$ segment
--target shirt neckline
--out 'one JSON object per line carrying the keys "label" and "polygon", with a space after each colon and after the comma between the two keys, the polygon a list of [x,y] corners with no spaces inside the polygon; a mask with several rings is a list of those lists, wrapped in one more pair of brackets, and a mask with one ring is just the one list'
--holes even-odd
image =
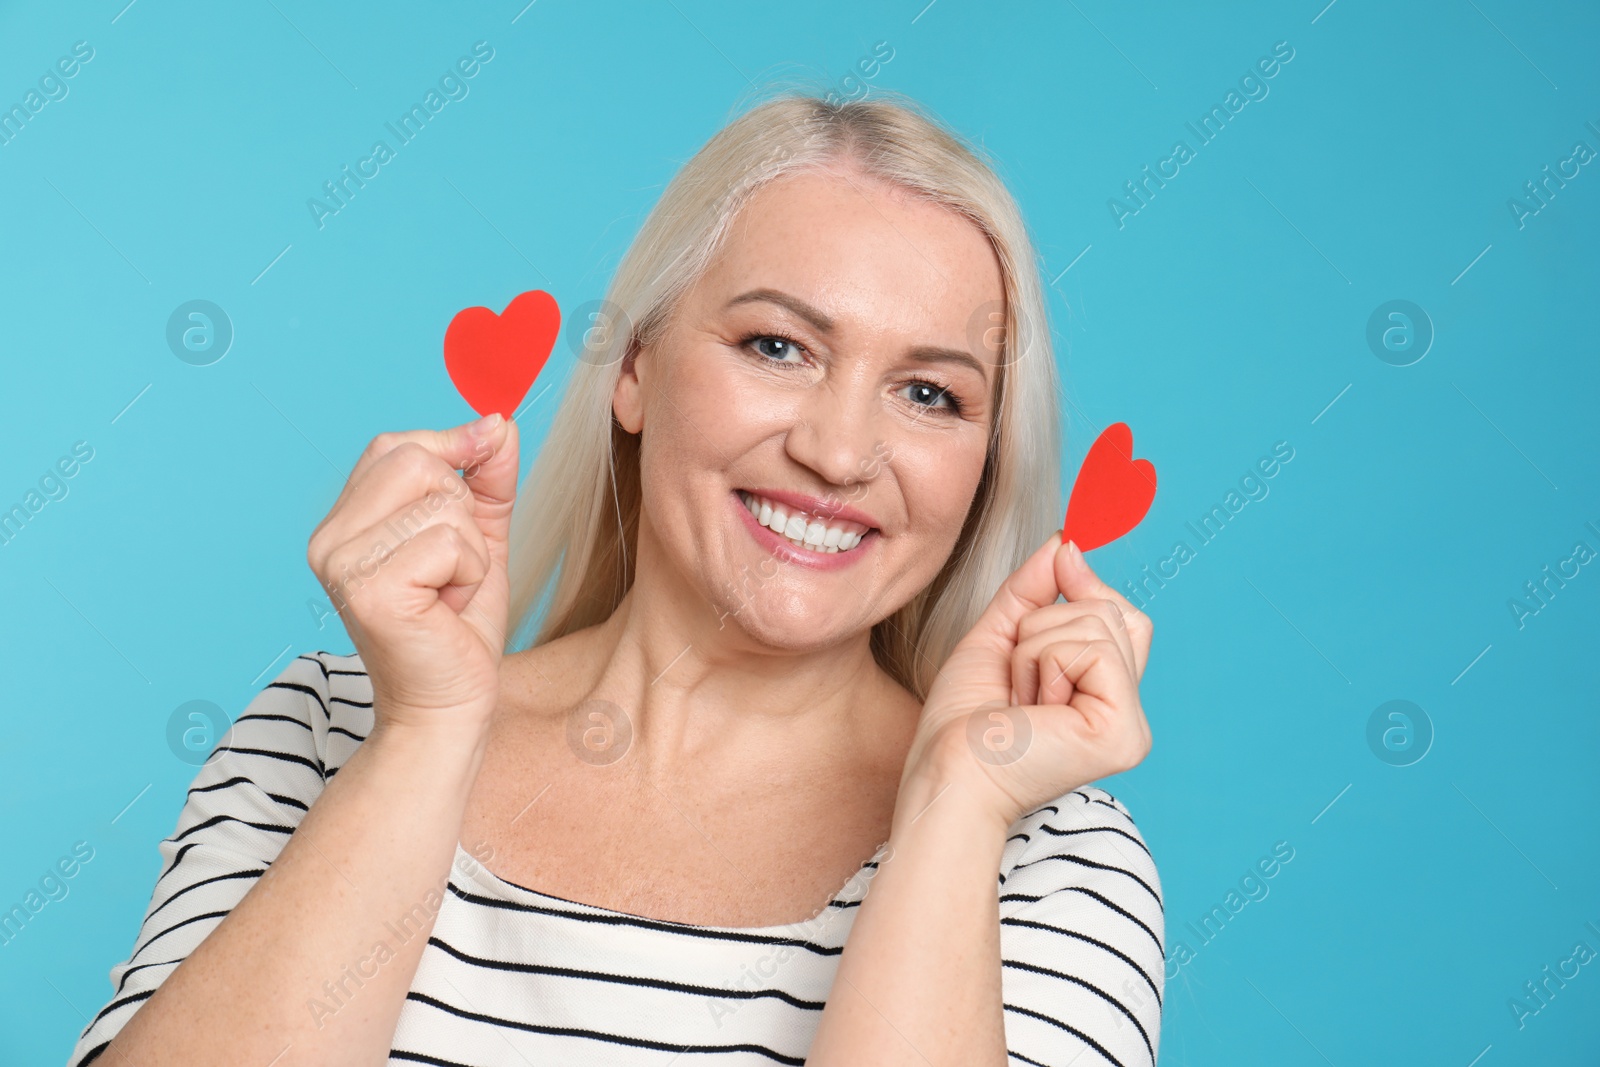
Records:
{"label": "shirt neckline", "polygon": [[[756,927],[745,927],[688,923],[646,916],[564,898],[514,883],[502,878],[473,856],[458,841],[451,876],[452,883],[459,877],[468,879],[481,887],[504,897],[510,892],[538,898],[544,901],[637,924],[679,928],[688,931],[702,931],[753,936],[791,936],[810,927],[810,933],[818,933],[817,927],[826,930],[840,915],[831,913],[849,912],[866,896],[867,884],[857,893],[850,895],[855,884],[871,877],[866,873],[878,864],[887,842],[881,845],[868,860],[863,863],[829,899],[828,903],[813,917],[790,923]],[[844,918],[854,921],[851,915]]]}

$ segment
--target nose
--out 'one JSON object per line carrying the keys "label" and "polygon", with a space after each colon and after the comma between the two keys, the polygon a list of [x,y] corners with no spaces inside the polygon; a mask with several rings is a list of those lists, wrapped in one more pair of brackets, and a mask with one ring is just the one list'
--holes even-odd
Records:
{"label": "nose", "polygon": [[882,413],[871,392],[872,386],[865,382],[851,383],[827,383],[812,390],[800,406],[796,423],[785,435],[785,449],[791,458],[812,470],[832,487],[845,487],[873,480],[880,466],[872,460],[878,455]]}

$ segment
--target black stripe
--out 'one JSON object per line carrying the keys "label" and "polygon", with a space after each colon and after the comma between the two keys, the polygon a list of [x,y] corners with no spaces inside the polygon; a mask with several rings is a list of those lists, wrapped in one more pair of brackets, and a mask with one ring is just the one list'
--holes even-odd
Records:
{"label": "black stripe", "polygon": [[296,808],[304,812],[308,812],[310,807],[295,797],[270,792],[266,790],[247,776],[237,775],[225,781],[205,786],[193,786],[187,791],[186,796],[196,793],[210,792],[237,784],[244,783],[252,786],[279,803]]}
{"label": "black stripe", "polygon": [[330,696],[330,703],[335,702],[359,708],[371,708],[374,706],[373,701],[359,701],[337,696]]}
{"label": "black stripe", "polygon": [[1012,918],[1001,918],[1000,924],[1044,930],[1070,937],[1092,944],[1116,956],[1138,972],[1150,988],[1160,1006],[1162,1002],[1162,994],[1147,972],[1132,958],[1113,946],[1088,935],[1069,929],[1031,920]]}
{"label": "black stripe", "polygon": [[326,716],[328,711],[321,694],[313,687],[297,682],[273,681],[263,688],[266,689],[281,689],[299,692],[313,697]]}
{"label": "black stripe", "polygon": [[157,907],[145,918],[145,923],[178,898],[191,891],[212,883],[227,880],[246,878],[255,879],[265,873],[265,869],[231,872],[207,878],[186,887],[178,891]]}
{"label": "black stripe", "polygon": [[1049,1067],[1049,1065],[1040,1062],[1008,1048],[1007,1053],[1008,1057],[1018,1059],[1028,1064],[1036,1065],[1034,1067]]}
{"label": "black stripe", "polygon": [[255,786],[256,782],[244,776],[235,776],[224,781],[205,786],[191,786],[186,793],[186,797],[195,793],[213,791],[243,782]]}
{"label": "black stripe", "polygon": [[125,971],[115,990],[115,995],[120,995],[126,983],[128,976],[138,971],[152,967],[169,966],[183,962],[180,958],[180,960],[164,961],[142,964],[130,967]]}
{"label": "black stripe", "polygon": [[471,1067],[471,1065],[464,1064],[453,1061],[418,1053],[395,1049],[391,1049],[388,1057],[392,1060],[401,1060],[424,1063],[441,1067]]}
{"label": "black stripe", "polygon": [[1086,1033],[1058,1020],[1029,1009],[1009,1004],[1004,1004],[1003,1009],[1044,1021],[1073,1034],[1098,1052],[1107,1060],[1118,1067],[1124,1067],[1121,1062],[1106,1049]]}
{"label": "black stripe", "polygon": [[79,1063],[76,1067],[87,1067],[97,1059],[109,1046],[110,1042],[106,1041],[92,1048]]}
{"label": "black stripe", "polygon": [[1090,868],[1104,870],[1125,875],[1139,884],[1165,909],[1161,898],[1152,887],[1136,874],[1122,868],[1070,854],[1059,854],[1046,856],[1026,863],[1019,863],[1013,868],[1013,872],[1047,862],[1060,861],[1072,863]]}
{"label": "black stripe", "polygon": [[695,994],[718,999],[737,999],[750,1000],[770,997],[781,1000],[797,1008],[820,1011],[825,1007],[825,1001],[805,1001],[780,990],[742,990],[564,967],[493,960],[469,954],[448,944],[435,935],[429,937],[428,944],[436,946],[462,962],[483,968],[513,972],[575,978]]}
{"label": "black stripe", "polygon": [[157,884],[172,873],[186,856],[190,850],[198,846],[201,842],[190,842],[180,848],[173,859],[172,865],[164,872],[159,876]]}
{"label": "black stripe", "polygon": [[642,1038],[611,1034],[579,1028],[545,1026],[491,1016],[455,1007],[424,994],[413,991],[407,994],[407,1000],[426,1004],[459,1017],[529,1032],[557,1036],[579,1037],[618,1045],[675,1052],[716,1053],[730,1053],[745,1052],[763,1056],[782,1064],[804,1067],[804,1058],[786,1056],[760,1045],[747,1043],[714,1046],[702,1045],[679,1045]]}
{"label": "black stripe", "polygon": [[[1071,892],[1082,893],[1098,901],[1132,921],[1147,933],[1165,955],[1165,950],[1160,939],[1150,927],[1132,913],[1096,891],[1083,887],[1063,887],[1054,893]],[[1017,894],[1006,894],[999,898],[1001,904],[1010,901],[1037,902],[1046,898],[1041,895]]]}
{"label": "black stripe", "polygon": [[324,772],[324,768],[311,760],[299,755],[273,750],[267,750],[234,746],[230,745],[226,751],[236,754],[258,755],[289,763],[302,765],[317,772],[320,777]]}
{"label": "black stripe", "polygon": [[230,911],[224,910],[200,914],[176,923],[140,944],[136,947],[130,958],[137,958],[139,954],[156,941],[170,933],[190,924],[213,918],[226,917]]}
{"label": "black stripe", "polygon": [[1125,816],[1129,815],[1121,805],[1116,801],[1116,798],[1108,793],[1106,794],[1110,801],[1092,797],[1078,790],[1074,790],[1072,795],[1082,796],[1087,803],[1097,803],[1117,811]]}
{"label": "black stripe", "polygon": [[1130,840],[1149,855],[1150,851],[1146,845],[1140,838],[1117,827],[1100,826],[1069,830],[1056,828],[1046,824],[1041,824],[1038,828],[1048,833],[1058,836],[1063,836],[1087,833],[1103,832],[1117,834]]}
{"label": "black stripe", "polygon": [[544,906],[485,897],[465,891],[452,882],[448,886],[449,891],[463,901],[485,907],[542,914],[578,921],[617,926],[629,926],[703,939],[774,945],[791,945],[823,956],[842,955],[843,946],[832,948],[800,939],[748,933],[735,930],[722,930],[665,922],[618,914],[587,914]]}
{"label": "black stripe", "polygon": [[359,735],[338,726],[330,726],[328,732],[331,734],[337,733],[342,734],[358,743],[366,740],[366,735]]}
{"label": "black stripe", "polygon": [[302,727],[309,731],[313,728],[308,721],[291,716],[277,713],[255,712],[242,715],[233,721],[236,726],[239,722],[256,720],[265,721],[280,721],[289,722]]}
{"label": "black stripe", "polygon": [[349,658],[349,656],[330,652],[326,650],[318,650],[313,654],[301,654],[295,658],[304,659],[317,665],[325,679],[335,674],[367,677],[367,673],[363,670],[348,670],[328,667],[321,657],[330,656],[337,658]]}
{"label": "black stripe", "polygon": [[[129,1004],[148,999],[154,994],[155,990],[130,995],[127,997],[114,1000],[103,1008],[90,1023],[85,1032],[99,1022],[105,1015],[119,1007]],[[95,1050],[95,1056],[106,1047],[102,1045]],[[83,1063],[88,1063],[90,1059],[85,1059]]]}
{"label": "black stripe", "polygon": [[259,830],[288,835],[294,833],[294,827],[276,824],[254,822],[223,814],[214,816],[167,840],[175,843],[198,831],[227,822],[239,823]]}
{"label": "black stripe", "polygon": [[1155,1057],[1154,1051],[1147,1032],[1143,1026],[1130,1010],[1115,998],[1087,981],[1065,973],[1023,962],[1003,959],[1002,965],[1067,981],[1087,989],[1111,1004],[1115,1005],[1137,1028],[1145,1044],[1153,1062]]}

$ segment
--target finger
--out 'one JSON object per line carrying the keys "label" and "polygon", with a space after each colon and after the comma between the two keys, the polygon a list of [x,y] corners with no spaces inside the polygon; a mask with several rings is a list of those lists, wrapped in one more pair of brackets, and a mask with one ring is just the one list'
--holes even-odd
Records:
{"label": "finger", "polygon": [[[518,433],[514,424],[501,421],[486,437],[473,435],[470,425],[445,431],[429,430],[378,435],[358,465],[359,477],[353,474],[339,500],[313,533],[307,550],[314,569],[336,548],[396,510],[437,490],[470,502],[469,512],[489,543],[492,554],[504,563],[508,555],[509,518],[515,493]],[[460,442],[450,443],[451,436],[460,437]]]}
{"label": "finger", "polygon": [[364,551],[372,541],[369,532],[408,512],[422,502],[440,494],[454,501],[465,503],[472,497],[469,487],[447,462],[415,441],[402,441],[369,465],[360,480],[348,485],[340,500],[312,533],[307,554],[318,573],[333,569],[333,555],[347,556],[352,542]]}
{"label": "finger", "polygon": [[964,699],[980,704],[987,701],[1008,701],[1011,691],[1011,653],[1015,646],[1018,623],[1028,612],[1056,601],[1059,597],[1053,556],[1060,548],[1060,534],[1057,530],[1018,569],[1005,579],[972,627],[955,645],[940,672],[941,679],[960,679]]}
{"label": "finger", "polygon": [[[383,433],[373,438],[357,462],[323,524],[329,524],[349,510],[358,510],[357,501],[368,501],[367,514],[384,513],[432,488],[441,488],[443,479],[458,470],[468,472],[463,480],[471,493],[485,502],[489,520],[508,527],[511,503],[515,494],[518,437],[515,426],[497,413],[491,413],[487,428],[481,419],[444,430],[426,429]],[[387,478],[374,477],[381,468],[386,474],[400,459],[409,478],[400,495],[373,493],[374,486],[387,487]],[[420,462],[413,453],[418,451],[437,460],[431,464]],[[504,537],[504,530],[490,530],[485,533]]]}
{"label": "finger", "polygon": [[1061,546],[1060,531],[1056,532],[1002,583],[974,625],[958,646],[972,644],[989,649],[1008,657],[1015,645],[1021,620],[1030,612],[1055,603],[1061,597],[1056,575],[1060,568],[1055,558]]}
{"label": "finger", "polygon": [[1019,646],[1035,636],[1087,615],[1102,619],[1106,624],[1106,634],[1116,641],[1124,654],[1131,672],[1138,676],[1137,660],[1131,638],[1127,630],[1124,610],[1115,602],[1097,598],[1048,606],[1025,616],[1019,625]]}
{"label": "finger", "polygon": [[1105,773],[1120,773],[1140,764],[1151,750],[1151,731],[1134,684],[1120,664],[1120,656],[1107,641],[1078,642],[1068,641],[1049,647],[1040,659],[1049,666],[1039,705],[1024,711],[1043,717],[1066,711],[1078,744],[1111,761]]}
{"label": "finger", "polygon": [[1097,614],[1084,614],[1047,630],[1034,634],[1017,645],[1012,657],[1014,704],[1026,705],[1040,702],[1041,657],[1046,649],[1063,641],[1089,642],[1094,641],[1110,641],[1116,644],[1125,670],[1132,676],[1133,665],[1129,654],[1113,636],[1111,625]]}
{"label": "finger", "polygon": [[462,477],[472,493],[474,501],[474,518],[489,544],[492,554],[503,564],[507,563],[510,523],[516,496],[519,465],[520,433],[514,419],[504,419],[486,433],[475,437],[472,458],[462,470]]}
{"label": "finger", "polygon": [[1094,734],[1108,734],[1114,732],[1121,709],[1135,709],[1139,707],[1137,690],[1113,642],[1105,640],[1064,640],[1053,643],[1042,652],[1039,658],[1041,680],[1036,704],[1041,707],[1070,705],[1081,713]]}
{"label": "finger", "polygon": [[[382,571],[392,562],[402,545],[431,527],[445,525],[453,527],[466,551],[477,557],[479,574],[468,587],[452,586],[450,592],[441,591],[441,596],[454,605],[465,605],[489,568],[491,557],[483,535],[471,517],[469,505],[460,498],[434,491],[396,510],[334,550],[319,575],[335,602],[351,587],[378,583]],[[396,570],[382,581],[400,581],[405,579]]]}
{"label": "finger", "polygon": [[423,618],[429,612],[443,607],[459,614],[459,609],[450,607],[440,593],[450,586],[475,586],[485,578],[488,566],[478,552],[472,550],[458,528],[448,523],[437,523],[424,529],[401,544],[382,565],[383,581],[356,580],[344,587],[342,609],[348,608],[357,618],[363,630],[383,634],[397,625]]}
{"label": "finger", "polygon": [[447,461],[461,460],[452,464],[452,469],[460,469],[463,464],[471,461],[472,449],[481,431],[484,419],[476,419],[441,431],[430,429],[383,432],[371,439],[350,473],[335,505],[345,502],[351,489],[361,481],[374,464],[396,448],[408,442],[420,444]]}
{"label": "finger", "polygon": [[1056,559],[1056,578],[1063,596],[1070,602],[1085,599],[1102,599],[1112,601],[1122,610],[1124,628],[1127,632],[1134,652],[1135,676],[1141,679],[1146,664],[1153,630],[1153,623],[1149,616],[1136,608],[1121,594],[1097,576],[1075,544],[1068,543]]}

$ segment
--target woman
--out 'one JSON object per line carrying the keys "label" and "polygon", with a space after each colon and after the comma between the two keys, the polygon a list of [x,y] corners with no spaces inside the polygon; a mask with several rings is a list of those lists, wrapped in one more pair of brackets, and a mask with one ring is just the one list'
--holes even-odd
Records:
{"label": "woman", "polygon": [[[1155,866],[1126,808],[1090,781],[1137,765],[1151,744],[1137,689],[1150,645],[1151,621],[1096,577],[1059,532],[1057,388],[1035,258],[1016,206],[986,164],[907,101],[831,103],[793,95],[756,106],[714,137],[670,184],[623,262],[524,491],[517,494],[518,427],[496,416],[444,432],[383,433],[371,442],[307,549],[359,652],[301,655],[247,707],[191,788],[132,957],[111,970],[115,995],[80,1038],[72,1064],[671,1064],[1154,1064],[1159,1034],[1164,922]],[[506,635],[541,608],[533,645],[512,653]]]}

